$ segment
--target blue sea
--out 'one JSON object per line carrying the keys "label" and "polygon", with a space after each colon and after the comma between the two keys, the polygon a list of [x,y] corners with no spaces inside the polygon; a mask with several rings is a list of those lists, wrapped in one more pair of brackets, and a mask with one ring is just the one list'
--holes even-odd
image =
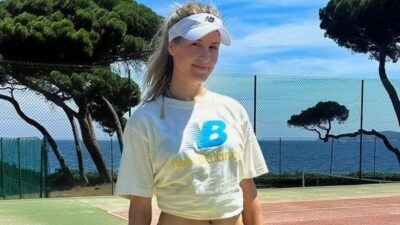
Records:
{"label": "blue sea", "polygon": [[[359,171],[360,163],[360,140],[334,141],[327,142],[312,140],[304,140],[298,141],[290,140],[280,141],[260,141],[260,145],[262,149],[270,171],[276,173],[283,172],[314,172],[321,173],[346,174]],[[374,172],[400,173],[400,166],[395,155],[386,148],[382,141],[371,139],[363,141],[362,150],[362,157],[361,164],[362,172]],[[391,141],[394,145],[399,146],[400,141]]]}
{"label": "blue sea", "polygon": [[[324,142],[317,140],[263,140],[259,141],[265,159],[270,171],[274,173],[297,172],[310,172],[327,173],[340,174],[347,174],[353,172],[358,172],[360,159],[360,144],[359,139],[349,139],[332,142]],[[363,140],[362,155],[362,172],[377,172],[400,173],[400,167],[394,154],[388,150],[380,140],[368,139]],[[118,169],[121,155],[117,140],[98,141],[103,152],[103,156],[109,168],[116,172]],[[59,140],[58,143],[67,164],[73,170],[78,170],[78,162],[74,146],[74,142],[70,140]],[[95,167],[86,149],[82,149],[86,172],[92,172],[96,171]],[[60,166],[51,150],[49,156],[50,173],[55,171]],[[400,141],[396,140],[391,142],[396,146],[400,146]]]}

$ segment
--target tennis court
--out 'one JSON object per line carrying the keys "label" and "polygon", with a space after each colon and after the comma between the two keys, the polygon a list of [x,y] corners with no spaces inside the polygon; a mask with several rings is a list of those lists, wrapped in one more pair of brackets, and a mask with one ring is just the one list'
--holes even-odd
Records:
{"label": "tennis court", "polygon": [[263,201],[263,213],[267,225],[314,225],[318,224],[331,225],[396,225],[400,224],[400,184],[393,184],[380,184],[340,186],[315,187],[286,189],[284,193],[278,189],[272,189],[259,192]]}
{"label": "tennis court", "polygon": [[[115,216],[107,212],[107,207],[113,207],[113,209],[119,209],[118,202],[122,202],[122,206],[124,204],[121,198],[112,196],[110,197],[76,198],[63,198],[41,199],[6,200],[0,200],[0,225],[7,225],[73,225],[125,225],[128,223],[123,219]],[[102,207],[98,207],[97,204],[103,204]],[[91,204],[86,203],[91,201]]]}
{"label": "tennis court", "polygon": [[[342,225],[346,224],[365,225],[372,224],[376,225],[383,224],[400,224],[400,183],[396,184],[378,184],[343,186],[310,187],[302,188],[277,188],[259,189],[259,196],[263,205],[263,214],[267,225],[309,225],[322,224],[326,225],[333,224]],[[129,204],[129,200],[116,196],[107,196],[99,197],[90,197],[64,198],[19,200],[8,200],[0,201],[0,225],[46,225],[61,224],[86,225],[103,224],[112,225],[127,224],[127,216]],[[159,211],[156,206],[157,202],[153,201],[155,215],[152,224],[155,224],[157,215]]]}
{"label": "tennis court", "polygon": [[[298,188],[258,189],[259,196],[262,202],[262,209],[266,224],[271,225],[318,225],[322,224],[327,225],[396,225],[400,224],[400,184],[377,184],[363,185],[341,186],[333,186]],[[159,214],[159,210],[154,206],[153,215],[157,215],[153,218],[152,225],[157,225],[156,219]],[[124,218],[129,214],[126,210],[124,211],[118,211],[114,213]]]}

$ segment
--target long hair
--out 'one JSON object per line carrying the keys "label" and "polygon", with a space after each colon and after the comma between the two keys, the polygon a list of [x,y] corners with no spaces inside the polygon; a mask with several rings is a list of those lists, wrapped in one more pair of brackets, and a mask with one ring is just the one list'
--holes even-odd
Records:
{"label": "long hair", "polygon": [[[144,96],[142,99],[142,103],[153,101],[165,93],[171,81],[174,65],[172,57],[168,51],[168,30],[175,24],[182,19],[193,14],[208,13],[220,18],[219,14],[215,7],[207,4],[203,4],[195,2],[191,2],[180,6],[174,11],[170,17],[166,19],[156,34],[154,39],[160,38],[158,43],[156,43],[156,50],[151,56],[147,64],[147,71],[145,75],[146,76],[143,84],[144,90]],[[177,38],[171,41],[177,41]]]}

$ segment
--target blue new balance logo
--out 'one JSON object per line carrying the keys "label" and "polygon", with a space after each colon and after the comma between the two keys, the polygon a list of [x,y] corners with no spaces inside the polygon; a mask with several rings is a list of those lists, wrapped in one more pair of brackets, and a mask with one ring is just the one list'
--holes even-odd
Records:
{"label": "blue new balance logo", "polygon": [[196,137],[196,141],[197,147],[198,149],[202,149],[212,147],[219,146],[223,144],[227,139],[227,135],[225,131],[226,125],[224,121],[220,120],[212,120],[204,123],[201,130],[198,130]]}

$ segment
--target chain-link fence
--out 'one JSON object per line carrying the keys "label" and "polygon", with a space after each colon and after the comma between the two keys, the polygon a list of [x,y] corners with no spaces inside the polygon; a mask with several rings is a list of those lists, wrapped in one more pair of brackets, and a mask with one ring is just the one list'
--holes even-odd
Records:
{"label": "chain-link fence", "polygon": [[[211,89],[236,98],[245,106],[251,119],[254,123],[255,130],[266,160],[272,173],[285,173],[310,172],[341,175],[361,172],[366,173],[398,173],[400,169],[396,156],[388,150],[381,139],[374,136],[352,137],[346,137],[326,142],[319,140],[316,132],[297,127],[289,126],[287,121],[294,115],[298,114],[321,101],[334,101],[346,106],[349,111],[349,117],[344,123],[340,124],[336,121],[332,123],[331,133],[336,135],[356,132],[361,128],[368,130],[376,130],[386,135],[394,147],[400,147],[400,138],[399,127],[393,107],[388,95],[379,80],[373,80],[325,78],[290,77],[260,75],[244,76],[238,75],[218,75],[210,78],[208,85]],[[400,88],[399,80],[392,80],[393,87]],[[361,88],[364,81],[364,89]]]}
{"label": "chain-link fence", "polygon": [[[386,148],[381,139],[369,136],[346,138],[326,142],[319,140],[317,133],[301,128],[288,126],[287,122],[291,116],[297,114],[321,101],[335,101],[349,109],[349,118],[343,123],[332,122],[331,134],[353,133],[360,129],[362,119],[364,130],[374,129],[390,136],[390,140],[395,147],[400,147],[399,123],[396,118],[391,101],[379,80],[365,80],[363,93],[361,87],[362,79],[327,79],[260,75],[254,76],[235,74],[213,74],[206,84],[207,88],[213,91],[233,97],[243,104],[247,111],[252,122],[271,173],[278,174],[302,172],[310,172],[341,175],[360,172],[365,173],[399,173],[400,167],[395,155]],[[92,191],[88,194],[113,194],[113,183],[108,183],[105,187],[96,177],[98,169],[84,143],[80,142],[81,151],[77,150],[69,120],[62,109],[46,101],[40,96],[28,91],[14,92],[14,98],[19,102],[22,111],[45,127],[56,141],[61,155],[76,181],[82,180],[82,165]],[[12,105],[5,101],[0,101],[0,136],[9,137],[42,136],[41,132],[20,118]],[[111,136],[103,131],[99,124],[95,124],[94,128],[99,146],[107,168],[115,181],[121,155],[116,135]],[[53,186],[51,196],[59,196],[66,191],[61,189],[62,180],[58,178],[62,171],[60,158],[49,147],[49,176]],[[394,87],[399,88],[400,84],[399,80],[392,80]],[[83,158],[81,168],[78,159]]]}
{"label": "chain-link fence", "polygon": [[0,196],[4,199],[6,199],[40,197],[47,197],[47,192],[46,180],[47,174],[47,150],[45,141],[38,138],[0,138]]}

